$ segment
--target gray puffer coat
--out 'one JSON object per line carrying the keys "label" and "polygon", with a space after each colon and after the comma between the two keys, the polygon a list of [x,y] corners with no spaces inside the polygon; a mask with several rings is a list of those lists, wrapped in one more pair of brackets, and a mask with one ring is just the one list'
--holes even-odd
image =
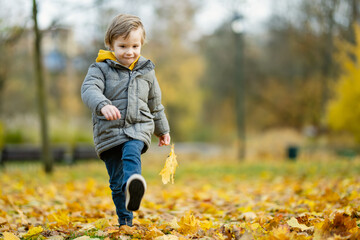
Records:
{"label": "gray puffer coat", "polygon": [[[131,139],[137,139],[143,141],[145,145],[143,153],[149,148],[151,141],[151,135],[162,136],[170,131],[168,123],[161,100],[161,91],[155,75],[154,64],[149,60],[141,56],[133,70],[127,68],[112,60],[108,59],[103,62],[93,63],[90,67],[81,88],[81,95],[83,102],[92,110],[93,129],[95,148],[98,155],[107,150],[123,143]],[[121,119],[109,121],[100,113],[101,108],[107,104],[111,104],[117,107],[121,114]]]}

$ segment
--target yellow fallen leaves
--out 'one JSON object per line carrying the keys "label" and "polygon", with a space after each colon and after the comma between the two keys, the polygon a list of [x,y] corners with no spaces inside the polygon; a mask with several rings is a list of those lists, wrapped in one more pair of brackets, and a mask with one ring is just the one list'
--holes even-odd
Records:
{"label": "yellow fallen leaves", "polygon": [[2,233],[4,238],[4,240],[20,240],[19,238],[12,233],[7,232],[3,232],[5,233]]}
{"label": "yellow fallen leaves", "polygon": [[70,223],[71,225],[69,214],[70,213],[66,211],[62,211],[60,210],[54,213],[49,215],[48,217],[48,221],[49,221],[52,228],[56,228],[60,227],[69,226]]}
{"label": "yellow fallen leaves", "polygon": [[[182,179],[178,184],[165,186],[159,182],[156,176],[157,166],[153,168],[155,176],[147,178],[149,191],[145,195],[140,211],[134,212],[134,227],[123,226],[119,229],[115,210],[108,187],[107,171],[101,163],[94,165],[96,178],[82,177],[71,179],[77,166],[67,167],[65,172],[61,167],[51,177],[29,171],[10,172],[0,172],[0,239],[9,240],[46,239],[57,240],[74,239],[78,240],[97,239],[144,239],[167,240],[200,239],[256,239],[271,240],[294,239],[299,240],[320,239],[360,239],[360,176],[331,177],[317,176],[309,178],[303,175],[306,169],[301,170],[301,175],[294,174],[283,176],[273,176],[269,174],[264,178],[257,176],[253,178],[240,178],[235,171],[230,175],[228,167],[223,177],[208,173],[210,163],[200,164],[205,174],[197,173],[190,176],[180,175]],[[90,168],[87,162],[84,168],[79,168],[81,173]],[[215,171],[223,171],[218,164]],[[185,161],[181,166],[187,168]]]}
{"label": "yellow fallen leaves", "polygon": [[300,224],[296,218],[294,217],[291,218],[291,219],[286,222],[291,228],[297,228],[301,230],[301,231],[312,230],[315,228],[313,227],[309,227],[304,224]]}
{"label": "yellow fallen leaves", "polygon": [[174,177],[176,169],[178,165],[174,151],[174,144],[172,144],[170,153],[166,160],[165,164],[163,168],[159,174],[160,175],[162,176],[162,180],[163,184],[166,184],[170,182],[173,184],[174,182]]}
{"label": "yellow fallen leaves", "polygon": [[30,228],[28,232],[24,235],[23,236],[24,239],[35,240],[37,240],[43,236],[39,235],[45,230],[40,226],[36,227],[34,227]]}
{"label": "yellow fallen leaves", "polygon": [[179,232],[185,234],[193,234],[197,232],[199,230],[200,226],[200,221],[197,219],[195,217],[191,211],[188,211],[181,219],[178,223],[179,227]]}
{"label": "yellow fallen leaves", "polygon": [[104,218],[97,220],[94,224],[95,227],[100,230],[104,230],[106,228],[110,226],[110,224],[108,220]]}

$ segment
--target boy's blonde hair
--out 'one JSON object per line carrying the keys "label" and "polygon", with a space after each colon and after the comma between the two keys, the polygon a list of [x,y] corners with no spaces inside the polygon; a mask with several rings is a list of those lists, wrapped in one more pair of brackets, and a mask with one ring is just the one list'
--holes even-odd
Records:
{"label": "boy's blonde hair", "polygon": [[142,45],[144,44],[146,35],[145,30],[141,21],[139,17],[133,15],[125,14],[119,14],[114,18],[108,27],[107,32],[106,32],[104,41],[106,46],[111,50],[113,42],[120,36],[123,36],[125,39],[128,38],[131,31],[136,30],[140,27],[142,30],[142,37],[141,41]]}

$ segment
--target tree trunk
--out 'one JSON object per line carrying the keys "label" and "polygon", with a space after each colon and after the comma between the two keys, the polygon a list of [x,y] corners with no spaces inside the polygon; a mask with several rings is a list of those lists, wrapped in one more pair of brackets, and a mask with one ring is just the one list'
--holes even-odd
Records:
{"label": "tree trunk", "polygon": [[46,173],[51,173],[53,169],[53,160],[51,154],[50,144],[48,132],[47,107],[45,85],[43,74],[42,56],[41,49],[41,35],[38,27],[37,16],[37,4],[36,0],[33,0],[33,10],[34,32],[35,37],[34,42],[34,60],[35,76],[37,84],[38,96],[38,102],[39,114],[41,130],[42,154],[42,160],[44,165],[44,169]]}
{"label": "tree trunk", "polygon": [[[335,18],[334,20],[335,11],[338,5],[338,0],[332,0],[331,3],[325,2],[329,0],[324,0],[324,5],[326,13],[326,22],[327,26],[326,27],[324,47],[325,46],[323,57],[322,76],[322,92],[321,101],[322,115],[326,115],[326,108],[329,95],[329,82],[333,77],[333,61],[334,39],[334,34]],[[321,130],[325,130],[325,126],[321,126]],[[326,4],[331,4],[329,5]]]}
{"label": "tree trunk", "polygon": [[235,86],[236,90],[235,93],[236,105],[236,110],[237,134],[238,136],[238,157],[240,161],[244,161],[246,154],[246,143],[245,120],[245,92],[244,69],[244,42],[242,33],[234,33],[235,37],[235,52],[236,50],[235,57]]}
{"label": "tree trunk", "polygon": [[349,28],[349,40],[350,42],[355,44],[355,33],[354,26],[358,21],[359,16],[358,7],[358,0],[351,0],[350,2],[350,6],[351,12],[350,10],[351,17],[350,15],[348,30]]}

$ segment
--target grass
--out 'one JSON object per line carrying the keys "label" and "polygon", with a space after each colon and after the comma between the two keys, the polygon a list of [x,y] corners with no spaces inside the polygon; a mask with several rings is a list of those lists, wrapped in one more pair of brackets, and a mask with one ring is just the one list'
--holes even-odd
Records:
{"label": "grass", "polygon": [[[346,160],[348,159],[342,159],[331,161],[273,161],[241,162],[233,160],[224,160],[220,161],[215,159],[209,160],[178,159],[179,165],[175,177],[176,181],[186,181],[193,178],[216,179],[221,179],[225,177],[234,177],[238,179],[248,180],[261,178],[290,177],[312,178],[331,177],[341,178],[342,177],[352,177],[359,176],[360,170],[360,159]],[[16,172],[26,171],[30,175],[42,175],[49,180],[52,178],[60,178],[64,181],[78,180],[90,178],[101,180],[107,180],[107,175],[105,165],[101,160],[93,160],[89,161],[81,161],[72,165],[56,165],[54,173],[49,176],[45,176],[42,172],[42,166],[39,162],[35,163],[7,163],[5,168],[1,172],[9,174]],[[151,159],[143,157],[143,174],[148,181],[156,181],[160,182],[161,177],[158,174],[162,168],[166,157]]]}

